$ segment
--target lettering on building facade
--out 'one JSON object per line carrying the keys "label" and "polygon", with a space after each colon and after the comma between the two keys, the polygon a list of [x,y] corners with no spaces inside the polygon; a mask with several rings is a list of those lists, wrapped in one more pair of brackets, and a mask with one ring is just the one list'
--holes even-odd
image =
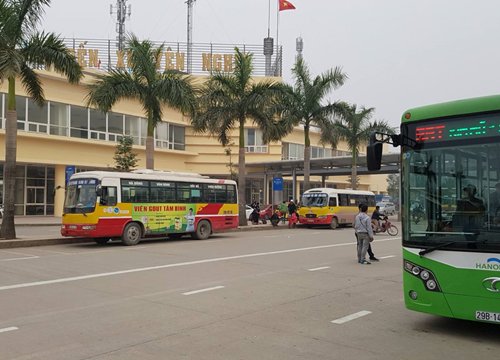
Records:
{"label": "lettering on building facade", "polygon": [[[208,53],[201,53],[201,62],[197,62],[194,58],[193,63],[201,63],[201,71],[206,72],[217,71],[232,72],[234,68],[234,54]],[[185,71],[187,65],[186,63],[187,57],[185,52],[181,52],[168,50],[159,55],[156,66],[159,71],[170,70]],[[84,68],[93,68],[100,69],[102,64],[98,49],[87,49],[83,47],[70,50],[75,56],[79,64]],[[106,63],[111,61],[111,67],[119,69],[126,69],[131,67],[130,60],[131,58],[127,51],[116,50],[116,57],[109,59],[106,53]]]}

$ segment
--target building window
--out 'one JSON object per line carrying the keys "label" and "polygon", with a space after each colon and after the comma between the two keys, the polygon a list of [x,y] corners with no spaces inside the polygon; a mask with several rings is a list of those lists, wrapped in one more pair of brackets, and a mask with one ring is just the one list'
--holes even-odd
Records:
{"label": "building window", "polygon": [[311,158],[327,158],[332,157],[332,149],[328,148],[320,147],[313,147],[315,146],[311,147]]}
{"label": "building window", "polygon": [[88,132],[89,127],[88,123],[89,119],[88,113],[88,109],[81,107],[72,105],[70,108],[70,136],[76,138],[89,139]]}
{"label": "building window", "polygon": [[116,142],[120,140],[124,133],[124,116],[125,115],[116,113],[110,112],[108,114],[108,133],[109,141],[113,141]]}
{"label": "building window", "polygon": [[[141,124],[145,122],[147,123],[146,119],[125,115],[125,134],[133,139],[133,144],[139,145],[143,145],[144,144],[141,138]],[[146,132],[143,133],[143,136],[147,135],[146,134]]]}
{"label": "building window", "polygon": [[179,150],[185,150],[185,127],[179,126],[164,122],[162,122],[157,125],[155,133],[155,146],[159,148],[163,148]]}
{"label": "building window", "polygon": [[181,150],[185,150],[185,127],[171,124],[169,124],[169,147],[170,149]]}
{"label": "building window", "polygon": [[28,98],[28,113],[27,122],[26,126],[27,126],[26,130],[31,132],[48,133],[48,107],[46,103],[41,107],[35,103],[32,99]]}
{"label": "building window", "polygon": [[18,130],[26,130],[26,113],[27,109],[26,102],[27,98],[25,97],[20,96],[16,96],[16,102],[17,122],[17,126]]}
{"label": "building window", "polygon": [[245,151],[249,153],[267,153],[268,149],[267,145],[264,145],[263,140],[263,132],[259,129],[245,129]]}
{"label": "building window", "polygon": [[155,131],[155,147],[160,148],[168,148],[168,140],[169,124],[165,122],[161,122],[157,124]]}
{"label": "building window", "polygon": [[90,138],[100,140],[106,140],[107,129],[106,122],[106,118],[107,118],[106,114],[98,110],[93,109],[89,109],[89,116],[90,134]]}
{"label": "building window", "polygon": [[49,132],[51,135],[68,136],[69,112],[69,106],[65,104],[54,102],[49,102],[49,116],[50,128]]}
{"label": "building window", "polygon": [[6,112],[6,94],[2,93],[0,93],[0,119],[1,121],[0,126],[1,128],[5,128]]}
{"label": "building window", "polygon": [[282,143],[282,160],[298,160],[303,159],[304,151],[304,145],[291,143]]}

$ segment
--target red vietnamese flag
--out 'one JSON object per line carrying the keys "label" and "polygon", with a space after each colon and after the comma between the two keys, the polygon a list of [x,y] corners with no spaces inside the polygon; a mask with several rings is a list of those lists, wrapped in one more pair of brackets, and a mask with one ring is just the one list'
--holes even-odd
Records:
{"label": "red vietnamese flag", "polygon": [[290,10],[296,9],[294,5],[288,1],[286,0],[278,0],[279,2],[279,11]]}

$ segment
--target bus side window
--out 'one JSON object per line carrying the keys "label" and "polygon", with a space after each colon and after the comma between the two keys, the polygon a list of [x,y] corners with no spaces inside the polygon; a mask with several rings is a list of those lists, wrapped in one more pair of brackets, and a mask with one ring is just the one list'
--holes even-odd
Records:
{"label": "bus side window", "polygon": [[115,187],[103,187],[102,189],[102,193],[101,197],[100,202],[101,205],[110,206],[115,206],[117,203],[117,188]]}
{"label": "bus side window", "polygon": [[347,206],[349,205],[348,196],[347,194],[339,194],[338,197],[339,195],[339,200],[340,206]]}
{"label": "bus side window", "polygon": [[337,199],[333,197],[332,196],[329,200],[329,207],[336,207],[337,205]]}

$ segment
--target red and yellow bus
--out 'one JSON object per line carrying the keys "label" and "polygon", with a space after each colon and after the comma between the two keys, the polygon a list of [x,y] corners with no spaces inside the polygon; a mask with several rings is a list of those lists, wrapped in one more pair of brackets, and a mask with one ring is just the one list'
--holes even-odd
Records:
{"label": "red and yellow bus", "polygon": [[238,227],[238,204],[236,182],[231,180],[213,179],[197,174],[147,170],[138,170],[130,172],[116,172],[96,171],[82,172],[72,175],[66,187],[66,194],[62,219],[61,235],[66,236],[93,238],[98,244],[105,244],[112,239],[120,238],[125,245],[136,245],[142,238],[168,236],[173,238],[189,233],[194,239],[206,239],[214,232]]}
{"label": "red and yellow bus", "polygon": [[305,191],[302,197],[299,212],[298,210],[300,224],[311,226],[329,226],[334,229],[341,225],[352,225],[355,217],[359,212],[358,206],[363,203],[369,206],[369,212],[373,211],[375,204],[375,193],[367,191],[343,189],[323,188],[315,188]]}

